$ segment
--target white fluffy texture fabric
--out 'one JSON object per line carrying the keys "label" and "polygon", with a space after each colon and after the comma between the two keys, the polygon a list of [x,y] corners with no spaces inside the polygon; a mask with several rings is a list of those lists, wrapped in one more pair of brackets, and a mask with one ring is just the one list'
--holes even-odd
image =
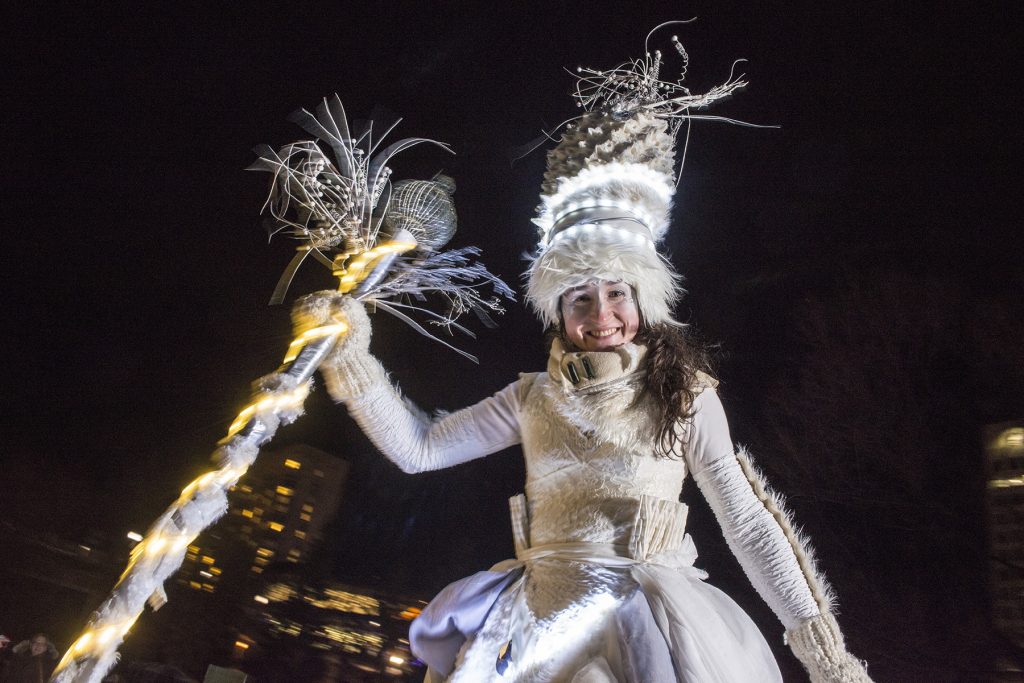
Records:
{"label": "white fluffy texture fabric", "polygon": [[323,290],[305,296],[299,299],[292,311],[293,327],[297,335],[320,326],[332,324],[340,320],[345,321],[349,326],[347,332],[339,338],[331,352],[325,360],[328,364],[350,352],[368,352],[372,332],[372,327],[363,303],[348,295],[335,290]]}
{"label": "white fluffy texture fabric", "polygon": [[560,321],[559,311],[561,294],[569,289],[596,280],[622,281],[633,287],[641,315],[646,324],[666,323],[676,324],[672,317],[672,308],[682,295],[681,278],[667,259],[652,248],[650,244],[623,239],[620,233],[612,230],[596,230],[561,237],[534,258],[527,272],[527,300],[546,326],[555,325]]}
{"label": "white fluffy texture fabric", "polygon": [[[640,370],[575,393],[550,373],[527,374],[498,393],[467,409],[431,418],[408,403],[386,382],[337,387],[353,416],[380,450],[407,472],[444,468],[521,443],[526,463],[530,547],[580,543],[622,548],[636,545],[637,529],[645,509],[675,509],[686,472],[694,472],[720,519],[727,539],[754,583],[784,624],[800,624],[820,613],[790,541],[738,466],[723,409],[714,390],[706,387],[696,400],[684,461],[654,457],[652,415],[646,400],[636,400],[643,376]],[[756,627],[730,599],[687,572],[646,562],[628,567],[554,558],[528,562],[525,577],[500,595],[481,630],[464,646],[451,681],[569,681],[582,672],[601,672],[608,681],[643,681],[666,665],[679,681],[779,681],[778,669]],[[364,377],[384,375],[375,359],[359,352],[344,362]],[[511,636],[516,644],[510,669],[498,677],[494,659]],[[666,645],[658,654],[642,645],[655,622]],[[679,534],[668,527],[660,537],[679,543]],[[681,520],[683,515],[667,514],[666,519]],[[644,506],[652,498],[661,504]]]}
{"label": "white fluffy texture fabric", "polygon": [[784,530],[762,501],[752,494],[752,488],[736,457],[720,458],[695,474],[695,479],[723,528],[723,532],[734,554],[739,558],[745,572],[760,595],[780,618],[787,629],[793,628],[805,620],[818,616],[821,612],[810,585],[817,580],[804,574],[797,557],[797,552]]}

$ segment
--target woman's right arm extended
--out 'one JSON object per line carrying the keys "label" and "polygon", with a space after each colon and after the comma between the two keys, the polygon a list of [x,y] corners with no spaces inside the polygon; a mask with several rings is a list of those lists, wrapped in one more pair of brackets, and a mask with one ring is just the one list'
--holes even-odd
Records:
{"label": "woman's right arm extended", "polygon": [[521,442],[518,419],[519,399],[519,382],[515,382],[492,396],[470,407],[451,413],[431,417],[403,397],[390,382],[382,365],[369,353],[370,323],[362,304],[354,299],[331,292],[314,294],[302,300],[296,308],[296,325],[323,324],[340,313],[346,318],[351,329],[319,367],[328,389],[335,401],[344,402],[352,416],[375,445],[403,471],[413,473],[453,466],[503,449]]}

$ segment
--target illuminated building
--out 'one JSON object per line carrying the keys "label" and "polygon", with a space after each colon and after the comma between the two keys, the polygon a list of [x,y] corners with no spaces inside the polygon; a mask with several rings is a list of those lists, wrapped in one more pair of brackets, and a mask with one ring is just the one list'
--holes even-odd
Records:
{"label": "illuminated building", "polygon": [[202,535],[189,547],[176,582],[198,591],[214,593],[223,580],[238,587],[260,584],[259,575],[271,564],[301,562],[321,537],[325,526],[335,516],[349,467],[346,461],[309,446],[297,445],[281,449],[264,451],[246,475],[230,493],[228,512],[212,529]]}
{"label": "illuminated building", "polygon": [[297,577],[291,576],[266,585],[261,593],[254,595],[248,611],[252,621],[253,656],[259,657],[261,648],[269,652],[290,642],[302,644],[333,660],[336,668],[334,680],[354,681],[371,680],[422,680],[426,668],[413,657],[409,649],[408,634],[409,622],[419,614],[426,601],[403,598],[376,591],[332,581],[318,587],[308,586]]}
{"label": "illuminated building", "polygon": [[[305,445],[265,451],[229,495],[227,515],[190,545],[176,581],[183,590],[207,595],[211,601],[242,607],[237,618],[226,620],[224,644],[230,644],[235,665],[267,680],[283,680],[290,675],[296,679],[345,682],[422,680],[425,668],[409,653],[408,625],[426,602],[401,598],[332,581],[309,586],[304,563],[338,509],[349,468],[348,462]],[[316,661],[316,675],[292,670],[285,673],[273,668],[298,661]]]}
{"label": "illuminated building", "polygon": [[985,432],[985,445],[987,465],[987,494],[991,567],[990,572],[993,625],[1000,634],[1018,648],[1024,649],[1024,420],[987,426]]}

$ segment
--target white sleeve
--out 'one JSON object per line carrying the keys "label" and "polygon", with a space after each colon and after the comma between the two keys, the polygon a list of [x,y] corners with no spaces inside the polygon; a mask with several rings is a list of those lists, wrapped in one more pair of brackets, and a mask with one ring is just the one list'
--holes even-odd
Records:
{"label": "white sleeve", "polygon": [[[520,380],[473,406],[448,414],[430,416],[399,394],[376,359],[366,354],[357,359],[349,358],[342,368],[322,368],[329,390],[335,398],[344,401],[350,414],[377,448],[405,472],[413,473],[445,468],[493,453],[521,442],[518,418]],[[346,378],[339,377],[337,373],[346,373]]]}
{"label": "white sleeve", "polygon": [[687,464],[722,528],[726,540],[754,587],[788,630],[828,609],[829,597],[814,569],[809,553],[797,536],[779,502],[765,490],[764,483],[743,452],[737,453],[733,447],[724,410],[716,392],[708,387],[699,395],[694,404],[695,413],[687,442]]}

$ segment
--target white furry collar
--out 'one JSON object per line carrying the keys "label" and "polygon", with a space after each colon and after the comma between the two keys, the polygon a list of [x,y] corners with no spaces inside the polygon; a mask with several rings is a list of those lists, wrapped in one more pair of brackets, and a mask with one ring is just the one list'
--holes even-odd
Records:
{"label": "white furry collar", "polygon": [[555,338],[552,343],[547,369],[552,380],[561,385],[566,392],[578,392],[612,382],[632,374],[641,368],[646,357],[647,347],[643,345],[628,343],[607,351],[594,352],[582,351],[566,351],[560,339]]}

